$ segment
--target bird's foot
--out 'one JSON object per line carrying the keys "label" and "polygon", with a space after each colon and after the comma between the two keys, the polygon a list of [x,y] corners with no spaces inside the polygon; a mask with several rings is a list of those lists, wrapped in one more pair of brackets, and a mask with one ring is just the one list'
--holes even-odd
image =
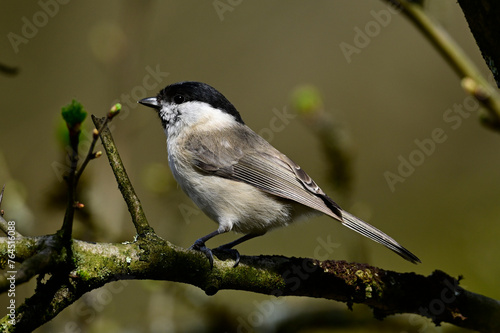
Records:
{"label": "bird's foot", "polygon": [[213,268],[213,255],[211,249],[207,248],[202,240],[198,239],[189,249],[199,251],[205,254],[205,255],[208,259],[210,264],[210,267]]}
{"label": "bird's foot", "polygon": [[233,267],[237,267],[240,261],[240,256],[239,252],[235,249],[226,247],[223,245],[212,250],[215,252],[222,253],[222,254],[230,257],[235,259],[235,263]]}

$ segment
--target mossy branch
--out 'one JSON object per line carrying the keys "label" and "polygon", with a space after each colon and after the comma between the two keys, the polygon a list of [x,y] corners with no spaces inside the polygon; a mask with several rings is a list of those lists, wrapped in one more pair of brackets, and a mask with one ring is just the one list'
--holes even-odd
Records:
{"label": "mossy branch", "polygon": [[[350,307],[355,303],[366,304],[372,308],[377,318],[399,313],[413,313],[431,318],[435,323],[446,322],[484,332],[494,332],[500,330],[500,322],[495,319],[500,312],[500,302],[468,291],[460,287],[458,280],[440,271],[436,271],[428,277],[411,273],[398,273],[363,264],[340,261],[321,261],[305,258],[290,258],[279,256],[260,256],[256,257],[242,256],[240,265],[234,269],[232,260],[224,261],[216,260],[212,270],[204,255],[175,246],[152,233],[147,233],[132,243],[122,244],[90,243],[76,240],[72,242],[74,269],[67,275],[53,274],[47,282],[38,286],[36,293],[17,309],[15,326],[9,326],[7,316],[0,321],[0,326],[11,332],[28,332],[48,321],[87,292],[117,280],[146,279],[182,282],[199,287],[209,295],[228,289],[241,290],[276,296],[304,296],[328,299],[344,302]],[[18,246],[32,249],[34,255],[38,248],[26,244],[45,243],[50,236],[19,239]],[[0,256],[4,256],[7,250],[6,238],[0,238]],[[434,310],[440,305],[439,313]]]}

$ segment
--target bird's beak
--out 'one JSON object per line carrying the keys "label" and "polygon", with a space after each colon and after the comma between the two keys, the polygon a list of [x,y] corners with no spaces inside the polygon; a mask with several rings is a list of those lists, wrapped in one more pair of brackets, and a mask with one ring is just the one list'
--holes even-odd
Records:
{"label": "bird's beak", "polygon": [[160,109],[161,107],[161,106],[158,102],[156,97],[149,97],[138,101],[138,103],[142,104],[142,105],[156,109]]}

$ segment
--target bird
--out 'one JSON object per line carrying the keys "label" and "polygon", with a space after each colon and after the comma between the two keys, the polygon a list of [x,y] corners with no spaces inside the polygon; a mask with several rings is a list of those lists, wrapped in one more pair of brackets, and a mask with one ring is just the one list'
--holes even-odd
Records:
{"label": "bird", "polygon": [[[274,229],[287,226],[296,221],[318,215],[325,214],[348,228],[385,246],[403,258],[413,263],[421,263],[420,259],[385,233],[344,210],[325,193],[301,167],[248,127],[235,107],[223,94],[208,84],[194,81],[184,81],[168,85],[155,96],[141,99],[138,103],[156,110],[167,138],[168,163],[175,180],[192,201],[211,219],[218,224],[218,229],[196,240],[190,249],[204,253],[213,269],[213,252],[222,252],[235,257],[234,268],[240,263],[240,253],[234,247],[250,239],[261,236]],[[216,236],[231,231],[244,235],[239,238],[212,250],[206,246],[206,242]]]}

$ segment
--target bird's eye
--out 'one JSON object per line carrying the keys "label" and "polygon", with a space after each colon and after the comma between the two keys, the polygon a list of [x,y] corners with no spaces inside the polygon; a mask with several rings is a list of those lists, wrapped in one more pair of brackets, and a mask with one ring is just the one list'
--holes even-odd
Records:
{"label": "bird's eye", "polygon": [[180,104],[184,102],[185,100],[184,96],[180,95],[175,95],[173,99],[176,104]]}

